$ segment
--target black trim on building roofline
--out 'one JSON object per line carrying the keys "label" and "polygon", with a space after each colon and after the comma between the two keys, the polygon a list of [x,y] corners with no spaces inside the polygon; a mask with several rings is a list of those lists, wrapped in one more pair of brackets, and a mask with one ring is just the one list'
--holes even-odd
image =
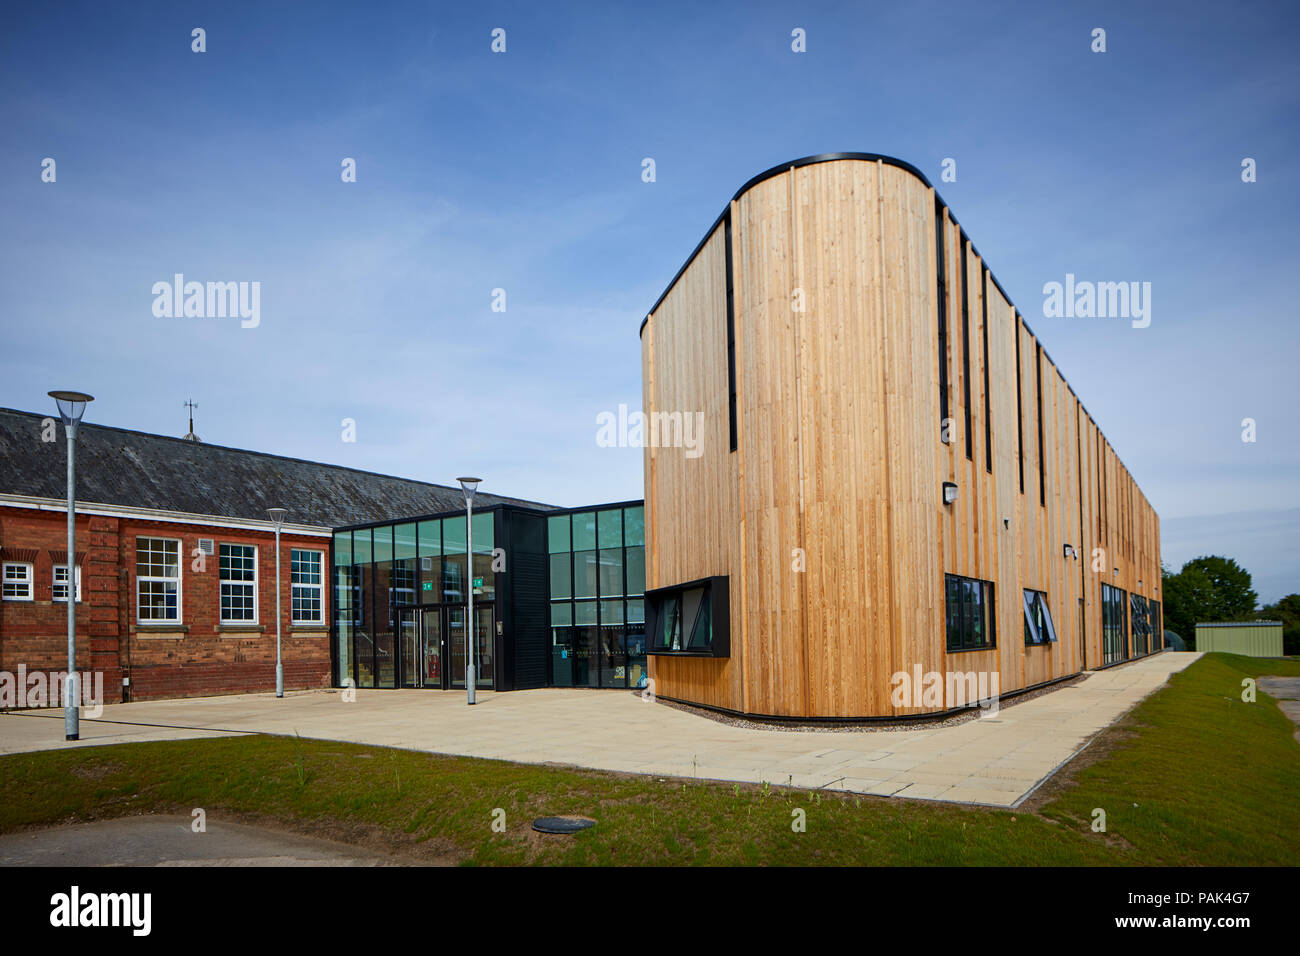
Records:
{"label": "black trim on building roofline", "polygon": [[[330,530],[335,534],[424,521],[459,517],[465,515],[467,509],[461,508],[419,515],[393,517],[359,524],[336,527]],[[476,505],[473,510],[475,514],[494,512],[506,508],[542,515],[554,513],[550,511],[504,502]]]}
{"label": "black trim on building roofline", "polygon": [[[591,511],[644,506],[644,499],[629,500],[567,508],[540,508],[518,504],[508,501],[474,506],[475,513],[484,513],[507,509],[521,511],[545,517],[568,515]],[[337,527],[330,529],[335,533],[370,529],[399,524],[405,524],[431,520],[454,518],[465,514],[465,509],[459,508],[450,510],[426,514],[393,517],[371,522]]]}
{"label": "black trim on building roofline", "polygon": [[645,498],[586,505],[568,508],[557,508],[543,512],[550,515],[574,514],[583,512],[609,509],[619,507],[625,508],[630,507],[644,506]]}

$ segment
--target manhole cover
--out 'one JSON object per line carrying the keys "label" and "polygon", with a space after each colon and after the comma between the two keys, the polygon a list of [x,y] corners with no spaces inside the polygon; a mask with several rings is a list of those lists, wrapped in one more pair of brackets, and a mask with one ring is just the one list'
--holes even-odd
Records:
{"label": "manhole cover", "polygon": [[534,830],[544,833],[557,834],[569,834],[595,826],[595,821],[590,819],[577,817],[542,817],[534,820],[532,825]]}

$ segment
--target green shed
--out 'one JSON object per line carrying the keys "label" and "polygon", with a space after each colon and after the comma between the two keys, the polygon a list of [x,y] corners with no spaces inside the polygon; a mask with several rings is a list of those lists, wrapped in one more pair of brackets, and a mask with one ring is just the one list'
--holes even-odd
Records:
{"label": "green shed", "polygon": [[1256,657],[1283,657],[1283,626],[1281,622],[1271,621],[1248,621],[1244,622],[1196,623],[1196,651],[1218,651]]}

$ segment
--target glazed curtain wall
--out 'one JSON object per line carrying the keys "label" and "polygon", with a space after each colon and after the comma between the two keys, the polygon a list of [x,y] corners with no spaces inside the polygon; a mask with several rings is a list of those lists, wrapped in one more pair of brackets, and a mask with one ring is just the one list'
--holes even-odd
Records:
{"label": "glazed curtain wall", "polygon": [[592,510],[548,516],[551,638],[550,655],[550,683],[554,686],[639,687],[646,674],[645,623],[645,537],[643,505]]}
{"label": "glazed curtain wall", "polygon": [[350,677],[358,687],[396,687],[395,648],[398,607],[434,604],[464,605],[468,583],[481,578],[483,583],[473,591],[476,604],[495,601],[497,576],[491,571],[495,517],[494,511],[481,511],[473,515],[473,573],[467,574],[466,521],[464,516],[392,523],[369,529],[335,532],[333,545],[334,633],[338,685]]}

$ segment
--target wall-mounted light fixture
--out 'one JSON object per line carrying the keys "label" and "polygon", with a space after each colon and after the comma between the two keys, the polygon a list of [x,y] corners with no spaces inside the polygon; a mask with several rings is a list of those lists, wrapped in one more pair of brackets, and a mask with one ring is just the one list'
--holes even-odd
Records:
{"label": "wall-mounted light fixture", "polygon": [[1117,567],[1113,569],[1113,576],[1118,576],[1119,572],[1119,570]]}
{"label": "wall-mounted light fixture", "polygon": [[1077,561],[1077,553],[1072,544],[1066,543],[1063,547],[1064,558],[1073,558]]}
{"label": "wall-mounted light fixture", "polygon": [[942,495],[944,505],[949,505],[956,501],[958,496],[958,488],[956,484],[952,482],[945,481],[942,485]]}
{"label": "wall-mounted light fixture", "polygon": [[1009,518],[1005,518],[1003,519],[1004,527],[1005,529],[1009,529]]}

